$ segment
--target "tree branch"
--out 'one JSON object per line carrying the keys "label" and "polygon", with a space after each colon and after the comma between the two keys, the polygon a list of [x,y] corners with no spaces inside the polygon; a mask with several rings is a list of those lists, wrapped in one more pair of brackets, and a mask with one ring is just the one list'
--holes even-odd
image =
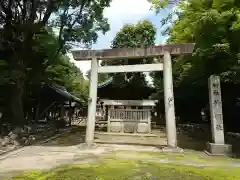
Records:
{"label": "tree branch", "polygon": [[39,16],[38,23],[40,23],[42,18],[43,13],[41,12],[39,12]]}
{"label": "tree branch", "polygon": [[22,21],[24,22],[27,12],[26,8],[27,10],[26,1],[23,2],[22,15]]}
{"label": "tree branch", "polygon": [[[62,29],[61,27],[59,34],[59,39],[58,37],[59,41],[59,47],[56,52],[53,58],[53,60],[56,58],[62,49],[64,45],[64,44],[66,41],[66,39],[62,39],[62,33],[64,25],[63,23],[62,25],[63,21],[61,21],[61,25]],[[78,15],[81,15],[86,2],[86,0],[83,0],[81,4],[81,7],[79,11]],[[67,28],[69,29],[70,31],[78,20],[80,18],[75,18],[75,19],[72,24]]]}
{"label": "tree branch", "polygon": [[[86,2],[86,0],[83,0],[81,6],[80,10],[78,14],[80,17],[82,14],[82,12]],[[75,19],[71,25],[70,28],[72,28],[78,20],[80,18],[75,18]]]}
{"label": "tree branch", "polygon": [[5,5],[4,6],[4,1],[0,0],[0,7],[5,13],[6,14],[7,13],[7,9]]}
{"label": "tree branch", "polygon": [[50,17],[54,7],[54,0],[48,0],[48,4],[47,9],[44,16],[42,21],[40,22],[43,27],[45,24],[46,24]]}
{"label": "tree branch", "polygon": [[6,15],[3,11],[1,12],[0,13],[0,17],[2,17],[3,21],[6,17]]}
{"label": "tree branch", "polygon": [[58,39],[60,43],[63,31],[64,25],[65,25],[63,21],[64,21],[63,18],[64,20],[64,16],[65,16],[68,9],[66,8],[63,13],[63,14],[60,18],[60,24],[61,22],[60,26],[59,35]]}
{"label": "tree branch", "polygon": [[18,7],[22,10],[20,11],[23,12],[23,7],[20,2],[21,1],[16,0],[18,1],[16,1],[18,6],[16,7]]}
{"label": "tree branch", "polygon": [[37,5],[37,1],[36,0],[32,0],[32,5],[31,12],[29,20],[28,24],[29,23],[30,24],[34,22],[36,15]]}
{"label": "tree branch", "polygon": [[8,11],[11,10],[12,5],[13,1],[14,0],[9,0],[8,7]]}
{"label": "tree branch", "polygon": [[[12,22],[11,24],[13,13],[11,9],[12,4],[12,0],[9,0],[8,6],[6,8],[4,5],[6,12],[5,11],[6,16],[6,20],[5,22],[8,26],[12,26]],[[1,0],[0,1],[1,3]]]}

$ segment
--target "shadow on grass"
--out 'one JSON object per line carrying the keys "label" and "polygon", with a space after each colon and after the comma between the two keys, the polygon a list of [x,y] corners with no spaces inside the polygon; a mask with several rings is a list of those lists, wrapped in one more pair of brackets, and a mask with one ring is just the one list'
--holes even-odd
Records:
{"label": "shadow on grass", "polygon": [[[191,131],[183,130],[185,131],[180,131],[177,136],[178,140],[178,146],[184,149],[186,149],[198,151],[202,151],[206,150],[206,143],[208,142],[212,142],[212,136],[210,128],[210,126],[206,126],[203,128],[197,129],[197,128]],[[230,135],[232,133],[229,133],[225,132],[225,143],[228,144],[232,145],[232,156],[230,157],[236,158],[240,158],[240,137],[238,137]]]}
{"label": "shadow on grass", "polygon": [[[206,146],[206,142],[211,142],[211,132],[208,127],[204,127],[204,128],[189,130],[179,131],[177,135],[178,142],[178,146],[183,149],[198,151],[204,151]],[[72,130],[68,133],[64,134],[57,138],[48,142],[48,143],[43,144],[43,146],[72,146],[82,144],[80,143],[85,143],[85,139],[86,127],[84,126],[72,126]],[[109,137],[111,135],[106,135],[102,136],[95,136],[95,142],[101,144],[112,144],[129,145],[133,145],[150,146],[160,148],[165,147],[165,144],[162,144],[161,139],[153,139],[155,140],[148,139],[138,140],[133,137],[128,138],[119,136],[121,138],[120,139]],[[235,137],[225,135],[226,137],[226,143],[231,144],[233,147],[233,157],[238,158],[240,158],[240,139]],[[165,130],[161,130],[162,133]],[[201,129],[205,129],[204,131]]]}
{"label": "shadow on grass", "polygon": [[57,138],[49,141],[49,142],[42,144],[44,146],[72,146],[80,144],[85,142],[85,137],[86,127],[73,125],[71,128],[70,132],[64,133],[66,134],[61,135]]}
{"label": "shadow on grass", "polygon": [[[166,146],[166,145],[161,142],[161,139],[155,139],[152,143],[150,139],[138,140],[131,136],[128,137],[124,136],[115,136],[119,138],[108,137],[111,135],[105,135],[103,136],[95,136],[95,142],[101,144],[109,144],[130,145],[134,145],[149,146],[156,147],[160,149]],[[84,126],[72,126],[72,130],[68,133],[64,134],[57,138],[48,142],[48,143],[43,144],[43,146],[72,146],[77,145],[83,143],[85,143],[85,139],[86,127]],[[197,151],[202,151],[205,149],[205,145],[207,141],[209,141],[206,137],[206,133],[204,136],[201,134],[196,135],[197,132],[189,133],[191,132],[186,132],[182,133],[178,133],[177,137],[178,139],[178,146],[181,148],[185,149],[189,149]]]}
{"label": "shadow on grass", "polygon": [[239,159],[240,159],[240,141],[239,137],[236,137],[229,135],[227,136],[226,137],[226,142],[227,144],[231,144],[232,146],[233,157]]}
{"label": "shadow on grass", "polygon": [[182,133],[178,133],[177,137],[178,141],[178,146],[183,149],[187,149],[197,151],[204,151],[206,146],[206,143],[210,141],[210,137],[205,134],[201,136],[203,137],[198,137],[193,133],[184,133],[180,132]]}

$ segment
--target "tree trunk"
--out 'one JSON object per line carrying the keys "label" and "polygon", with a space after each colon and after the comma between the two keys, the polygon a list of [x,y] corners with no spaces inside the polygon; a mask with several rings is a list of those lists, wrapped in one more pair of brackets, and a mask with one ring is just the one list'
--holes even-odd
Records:
{"label": "tree trunk", "polygon": [[69,112],[68,110],[69,116],[69,125],[70,127],[72,123],[73,111],[73,107],[71,107],[72,101],[69,101]]}
{"label": "tree trunk", "polygon": [[35,109],[35,119],[34,117],[36,123],[37,120],[39,120],[40,111],[41,103],[40,97],[39,99],[38,97],[37,103]]}
{"label": "tree trunk", "polygon": [[16,85],[13,85],[11,89],[11,94],[10,101],[12,114],[12,118],[14,122],[14,126],[22,126],[24,123],[24,116],[22,100],[22,96],[21,94],[22,88],[20,88]]}

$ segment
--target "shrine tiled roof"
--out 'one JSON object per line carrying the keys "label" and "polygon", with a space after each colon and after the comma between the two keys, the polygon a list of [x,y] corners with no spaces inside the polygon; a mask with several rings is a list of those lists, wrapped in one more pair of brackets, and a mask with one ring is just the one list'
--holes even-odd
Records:
{"label": "shrine tiled roof", "polygon": [[47,86],[43,89],[42,93],[47,94],[49,96],[59,99],[71,100],[77,102],[81,103],[81,100],[66,90],[67,89],[63,87],[58,85],[49,85],[51,86]]}
{"label": "shrine tiled roof", "polygon": [[108,85],[113,81],[113,77],[111,77],[109,78],[103,82],[102,82],[98,84],[98,88],[100,88],[104,87]]}

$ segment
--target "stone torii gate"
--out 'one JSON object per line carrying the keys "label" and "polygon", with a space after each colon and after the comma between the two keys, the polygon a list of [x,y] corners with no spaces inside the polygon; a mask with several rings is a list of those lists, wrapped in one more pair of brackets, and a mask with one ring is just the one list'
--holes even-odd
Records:
{"label": "stone torii gate", "polygon": [[[174,99],[173,88],[172,71],[172,67],[171,56],[174,56],[186,54],[192,54],[195,44],[176,44],[172,45],[166,45],[152,46],[144,48],[116,48],[112,49],[92,50],[73,50],[72,52],[73,56],[76,61],[91,60],[91,68],[90,85],[88,110],[88,114],[86,134],[86,145],[91,146],[94,140],[95,122],[96,107],[97,97],[97,93],[98,73],[109,73],[132,72],[142,72],[159,71],[163,71],[164,77],[164,97],[165,111],[166,123],[167,139],[167,143],[169,147],[177,147],[177,140],[176,125],[175,116]],[[99,66],[99,60],[124,59],[144,58],[149,57],[158,57],[163,55],[164,59],[163,63],[151,64],[126,65],[114,66]]]}

